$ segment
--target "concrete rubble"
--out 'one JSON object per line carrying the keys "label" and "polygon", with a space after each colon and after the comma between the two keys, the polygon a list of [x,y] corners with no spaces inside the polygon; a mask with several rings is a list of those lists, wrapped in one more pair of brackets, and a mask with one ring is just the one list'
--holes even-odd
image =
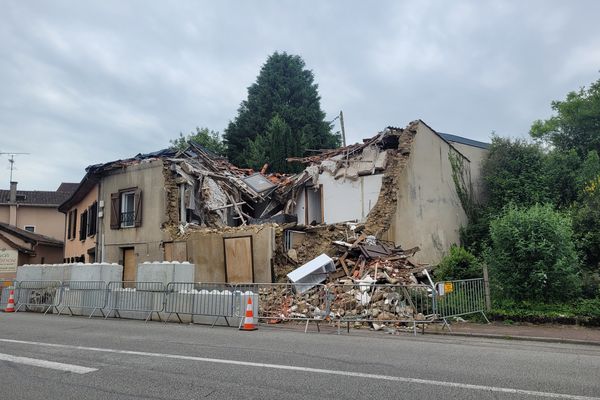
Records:
{"label": "concrete rubble", "polygon": [[[273,323],[297,319],[336,320],[355,323],[356,328],[368,323],[374,330],[395,329],[401,324],[415,320],[424,321],[428,317],[423,313],[422,300],[428,298],[429,291],[421,282],[427,283],[427,278],[423,271],[431,270],[430,266],[418,264],[411,257],[420,249],[416,248],[405,250],[363,233],[352,241],[336,240],[329,241],[334,247],[331,255],[336,269],[324,276],[322,269],[315,269],[316,274],[313,278],[302,276],[305,281],[325,283],[316,286],[311,290],[295,290],[295,285],[260,288],[262,315],[270,315]],[[296,279],[299,271],[307,272],[306,266],[312,263],[307,263],[287,275]],[[365,227],[359,226],[354,229],[360,231]],[[320,260],[322,255],[311,261]]]}

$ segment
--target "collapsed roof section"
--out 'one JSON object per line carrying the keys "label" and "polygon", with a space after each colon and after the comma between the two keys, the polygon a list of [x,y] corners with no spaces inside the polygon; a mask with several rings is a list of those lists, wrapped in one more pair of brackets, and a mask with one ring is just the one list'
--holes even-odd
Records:
{"label": "collapsed roof section", "polygon": [[[165,173],[166,186],[171,186],[170,193],[176,192],[175,186],[179,189],[178,222],[196,225],[203,227],[217,227],[242,225],[266,222],[274,218],[280,222],[291,220],[290,216],[284,216],[282,212],[282,204],[274,194],[279,185],[289,177],[285,175],[264,175],[251,169],[238,168],[223,158],[192,142],[185,150],[165,159],[170,173]],[[174,210],[167,210],[171,222],[175,222]],[[172,206],[174,202],[167,202]]]}
{"label": "collapsed roof section", "polygon": [[389,127],[375,136],[359,143],[331,150],[325,150],[320,154],[303,158],[289,158],[288,162],[300,162],[306,165],[305,171],[294,175],[275,173],[267,174],[249,169],[236,167],[225,158],[215,154],[202,146],[192,142],[183,150],[166,149],[129,158],[86,167],[86,174],[75,194],[83,195],[106,174],[135,165],[161,160],[164,166],[163,173],[165,180],[167,226],[179,227],[178,231],[183,234],[187,228],[200,227],[215,228],[272,222],[285,223],[297,221],[295,210],[298,195],[304,187],[316,185],[320,174],[327,171],[337,179],[357,179],[361,176],[383,173],[393,162],[392,158],[398,150],[400,138],[404,129]]}

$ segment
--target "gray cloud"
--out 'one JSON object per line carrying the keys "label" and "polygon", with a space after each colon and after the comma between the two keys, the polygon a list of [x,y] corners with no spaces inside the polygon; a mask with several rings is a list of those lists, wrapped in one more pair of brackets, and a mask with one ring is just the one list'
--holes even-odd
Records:
{"label": "gray cloud", "polygon": [[[12,151],[32,153],[18,158],[15,176],[23,189],[55,189],[61,181],[80,181],[86,165],[122,158],[168,146],[168,140],[202,125],[221,132],[232,118],[267,56],[277,50],[301,55],[314,72],[320,88],[323,108],[332,120],[340,110],[344,110],[349,143],[368,137],[388,125],[403,126],[412,119],[422,118],[435,129],[486,141],[492,131],[505,136],[525,136],[532,121],[551,115],[550,102],[597,79],[600,66],[600,28],[596,21],[600,6],[596,1],[563,2],[559,1],[447,1],[412,2],[284,2],[184,2],[108,1],[96,2],[60,1],[3,2],[0,6],[0,88],[0,152]],[[5,155],[0,160],[0,188],[9,185]]]}

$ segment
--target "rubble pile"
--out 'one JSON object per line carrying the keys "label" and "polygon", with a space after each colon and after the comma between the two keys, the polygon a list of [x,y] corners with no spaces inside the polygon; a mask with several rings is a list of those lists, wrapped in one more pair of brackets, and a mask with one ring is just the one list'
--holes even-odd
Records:
{"label": "rubble pile", "polygon": [[[272,323],[296,319],[308,319],[353,322],[358,326],[364,323],[370,323],[374,329],[382,329],[387,324],[397,325],[403,322],[425,320],[431,307],[428,288],[420,284],[427,279],[424,270],[429,272],[431,267],[416,263],[412,258],[419,249],[414,248],[406,250],[364,233],[351,241],[335,240],[328,243],[332,246],[329,252],[335,261],[336,271],[310,278],[322,282],[322,284],[309,283],[311,290],[305,290],[307,281],[261,287],[259,290],[261,315]],[[319,238],[326,232],[332,234],[336,230],[324,229]],[[309,245],[305,240],[300,248]]]}

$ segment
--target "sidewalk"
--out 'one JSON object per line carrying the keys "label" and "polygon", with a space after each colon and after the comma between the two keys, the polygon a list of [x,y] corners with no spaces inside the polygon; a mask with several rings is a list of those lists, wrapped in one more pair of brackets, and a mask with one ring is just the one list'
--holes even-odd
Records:
{"label": "sidewalk", "polygon": [[496,338],[522,340],[530,340],[567,343],[595,345],[600,346],[600,328],[571,325],[542,324],[538,325],[525,323],[515,324],[505,324],[501,322],[494,322],[490,324],[485,324],[465,322],[453,322],[451,325],[451,333],[447,327],[443,330],[441,325],[429,326],[425,334],[434,334]]}

